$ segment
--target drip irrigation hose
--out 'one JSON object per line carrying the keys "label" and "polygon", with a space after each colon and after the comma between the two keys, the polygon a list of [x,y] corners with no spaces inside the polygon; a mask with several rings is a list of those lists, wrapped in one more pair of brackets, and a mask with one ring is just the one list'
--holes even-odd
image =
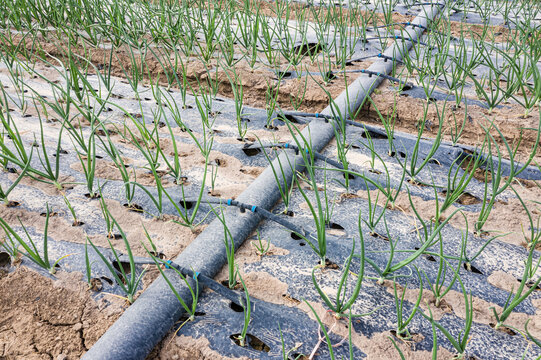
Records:
{"label": "drip irrigation hose", "polygon": [[[158,277],[83,356],[84,360],[124,359],[143,360],[167,334],[184,312],[176,297],[163,277]],[[197,269],[200,273],[211,278],[215,276],[227,262],[226,250],[223,241],[224,221],[227,225],[236,250],[256,228],[261,218],[250,212],[241,215],[234,209],[229,208],[224,211],[224,218],[213,220],[184,250],[173,262],[183,267]],[[263,171],[236,200],[240,202],[252,204],[262,209],[270,210],[280,198],[277,181],[282,187],[291,183],[296,172],[305,170],[299,155],[292,160],[290,152],[284,151]],[[321,113],[328,116],[340,112],[346,118],[360,106],[371,92],[383,81],[382,77],[363,77],[358,78],[328,106]],[[312,121],[302,132],[303,137],[309,139],[313,150],[319,153],[334,137],[334,125],[324,121]],[[439,13],[441,7],[427,6],[411,23],[424,26]],[[401,46],[394,42],[383,54],[401,59],[401,54],[412,49],[412,40]],[[191,293],[180,278],[172,276],[170,280],[181,297],[187,301],[192,299]],[[373,63],[368,70],[386,74],[392,71],[393,63],[380,60]],[[296,164],[292,167],[285,167],[279,178],[276,178],[272,168],[285,163]],[[417,27],[411,37],[415,42],[423,30]],[[171,268],[164,272],[175,273]]]}
{"label": "drip irrigation hose", "polygon": [[[150,258],[140,257],[134,257],[134,264],[141,265],[156,265],[156,261],[160,262],[164,265],[166,269],[174,268],[180,272],[184,276],[192,279],[197,280],[198,284],[211,290],[224,298],[229,300],[241,307],[244,307],[246,303],[245,294],[243,293],[232,290],[224,286],[215,280],[204,275],[199,272],[182,267],[171,260],[165,260],[157,258],[155,260]],[[131,259],[125,255],[119,255],[119,261],[129,263]],[[111,259],[111,261],[116,261],[116,259]],[[239,299],[241,300],[239,304]]]}
{"label": "drip irrigation hose", "polygon": [[[343,121],[338,119],[333,115],[329,115],[318,113],[313,113],[293,111],[283,111],[284,114],[289,116],[304,117],[316,118],[321,118],[327,121],[331,120],[338,121]],[[346,119],[342,120],[347,124],[352,126],[361,128],[370,132],[375,133],[379,135],[387,136],[386,132],[380,128],[373,126],[354,121],[352,120]]]}
{"label": "drip irrigation hose", "polygon": [[429,45],[426,43],[409,37],[405,37],[398,35],[392,35],[388,36],[375,37],[367,38],[363,39],[366,40],[378,40],[384,38],[407,41],[424,46],[427,46],[430,50],[434,49],[434,47]]}
{"label": "drip irrigation hose", "polygon": [[[427,27],[417,24],[413,24],[410,22],[399,22],[397,23],[392,23],[387,25],[383,25],[375,27],[376,28],[386,28],[391,26],[398,25],[412,26],[413,28],[417,27],[427,31],[430,32],[436,33],[442,35],[447,35],[437,30],[431,29]],[[454,37],[453,37],[451,38],[456,38]]]}
{"label": "drip irrigation hose", "polygon": [[[257,206],[244,203],[231,199],[211,198],[205,198],[204,201],[205,203],[214,204],[225,205],[238,208],[241,213],[245,213],[247,209],[252,213],[259,215],[267,220],[269,220],[281,225],[291,231],[306,238],[318,239],[311,232],[307,231],[303,228],[298,226],[271,212],[263,208]],[[185,200],[186,203],[192,202],[196,202],[196,200]]]}

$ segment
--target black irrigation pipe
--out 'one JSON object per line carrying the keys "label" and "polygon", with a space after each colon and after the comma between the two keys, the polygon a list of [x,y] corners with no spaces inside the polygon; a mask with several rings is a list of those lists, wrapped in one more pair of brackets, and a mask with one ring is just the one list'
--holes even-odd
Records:
{"label": "black irrigation pipe", "polygon": [[[143,360],[167,334],[184,312],[176,297],[163,277],[158,277],[136,300],[90,349],[82,358],[88,360],[120,359]],[[224,221],[227,225],[236,250],[253,233],[260,221],[260,217],[250,212],[239,214],[237,209],[228,208],[224,212],[224,217],[213,221],[173,261],[185,268],[192,268],[211,278],[215,276],[227,262],[226,248],[223,244]],[[340,112],[345,119],[360,106],[371,92],[383,81],[382,77],[362,77],[358,78],[326,108],[322,112],[323,116]],[[243,193],[238,196],[237,201],[269,210],[281,199],[272,165],[268,166],[263,173],[254,180]],[[310,139],[313,151],[320,152],[334,137],[334,125],[324,121],[312,121],[302,132],[303,137]],[[278,180],[281,187],[291,183],[296,172],[303,171],[304,167],[299,155],[292,159],[290,153],[283,151],[274,161],[274,166],[286,163],[295,164],[295,167],[286,167]],[[411,38],[405,45],[393,44],[383,53],[401,60],[401,54],[410,49],[423,32],[421,28],[416,28]],[[190,301],[192,296],[188,288],[172,269],[165,269],[166,274],[183,300]],[[439,13],[440,7],[428,6],[411,22],[424,26]],[[392,62],[375,61],[368,70],[384,74],[390,73],[393,68]]]}
{"label": "black irrigation pipe", "polygon": [[[290,143],[283,142],[281,143],[272,144],[264,145],[259,145],[252,143],[246,144],[243,146],[243,150],[256,149],[269,148],[273,148],[292,149],[298,154],[300,150],[298,146],[294,144]],[[315,159],[323,161],[335,167],[344,170],[344,165],[332,159],[325,156],[318,152],[312,151]],[[307,148],[306,150],[307,154],[309,151]]]}

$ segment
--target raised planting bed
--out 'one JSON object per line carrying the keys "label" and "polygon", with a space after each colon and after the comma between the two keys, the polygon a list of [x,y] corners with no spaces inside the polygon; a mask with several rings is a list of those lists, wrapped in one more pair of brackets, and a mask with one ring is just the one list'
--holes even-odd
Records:
{"label": "raised planting bed", "polygon": [[24,1],[0,3],[0,310],[0,359],[431,359],[541,359],[541,264],[539,140],[541,136],[539,40],[540,5],[536,2],[496,0],[423,2],[382,0],[337,2],[195,1]]}

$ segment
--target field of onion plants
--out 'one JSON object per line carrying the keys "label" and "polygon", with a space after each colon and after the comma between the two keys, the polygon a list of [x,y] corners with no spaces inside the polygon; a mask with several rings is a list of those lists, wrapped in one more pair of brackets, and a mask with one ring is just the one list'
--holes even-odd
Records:
{"label": "field of onion plants", "polygon": [[536,0],[342,0],[338,1],[232,0],[11,0],[0,5],[0,359],[503,359],[541,359],[541,4]]}

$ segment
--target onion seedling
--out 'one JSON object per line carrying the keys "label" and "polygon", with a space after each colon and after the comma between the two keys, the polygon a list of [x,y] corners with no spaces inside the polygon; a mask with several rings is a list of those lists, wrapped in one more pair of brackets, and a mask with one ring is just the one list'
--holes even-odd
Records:
{"label": "onion seedling", "polygon": [[[326,231],[328,208],[326,212],[323,205],[319,192],[315,176],[314,158],[314,154],[306,138],[299,131],[298,133],[305,146],[302,146],[297,137],[293,135],[293,137],[302,156],[305,168],[308,175],[307,179],[315,195],[315,208],[308,194],[302,188],[298,176],[293,177],[300,193],[308,205],[309,209],[314,221],[317,233],[317,247],[310,239],[304,238],[320,258],[320,266],[325,268],[325,263],[327,250]],[[287,124],[292,135],[294,133],[290,123],[288,120]]]}
{"label": "onion seedling", "polygon": [[79,226],[83,224],[82,222],[78,221],[75,210],[65,194],[62,194],[63,198],[64,201],[73,219],[72,226]]}
{"label": "onion seedling", "polygon": [[[17,202],[10,201],[8,198],[9,195],[15,188],[27,173],[30,167],[31,160],[33,151],[33,149],[32,149],[29,156],[28,160],[26,164],[21,170],[17,177],[8,188],[4,190],[1,185],[0,188],[0,200],[4,202],[5,205],[9,207],[18,204]],[[4,166],[5,170],[6,166]]]}
{"label": "onion seedling", "polygon": [[234,239],[226,223],[225,215],[222,208],[219,209],[219,213],[211,205],[211,210],[216,216],[222,224],[224,228],[224,242],[226,253],[228,269],[228,285],[230,289],[234,289],[237,284],[237,273],[235,262],[235,244]]}
{"label": "onion seedling", "polygon": [[89,288],[93,287],[92,286],[92,271],[91,269],[93,262],[90,262],[89,256],[88,253],[88,240],[85,240],[85,274]]}
{"label": "onion seedling", "polygon": [[[473,322],[473,298],[471,293],[468,295],[458,273],[458,269],[456,271],[464,298],[465,304],[465,328],[455,337],[439,323],[434,320],[430,307],[428,307],[430,317],[423,312],[420,313],[428,320],[429,320],[433,328],[434,336],[434,342],[436,342],[435,330],[436,328],[440,330],[453,346],[458,353],[456,357],[458,359],[464,359],[466,355],[466,348],[470,340],[469,335]],[[438,348],[436,344],[434,344],[434,349]]]}
{"label": "onion seedling", "polygon": [[[88,137],[88,142],[86,145],[87,153],[82,153],[77,150],[77,155],[81,164],[82,169],[86,179],[86,184],[88,192],[88,196],[90,199],[94,199],[98,196],[98,192],[95,190],[94,185],[97,158],[96,153],[95,129],[92,125],[90,133]],[[59,156],[57,154],[57,159]]]}
{"label": "onion seedling", "polygon": [[[479,213],[477,221],[475,224],[475,234],[482,234],[483,228],[489,216],[496,201],[496,197],[509,187],[512,181],[527,168],[533,160],[537,152],[541,138],[541,110],[540,112],[540,119],[536,139],[529,156],[526,162],[518,170],[515,161],[516,153],[520,145],[520,140],[514,149],[512,149],[500,130],[491,121],[491,125],[488,129],[482,125],[481,126],[490,139],[487,141],[488,155],[486,162],[484,193],[482,207]],[[502,155],[499,147],[496,141],[489,131],[492,127],[497,131],[506,149],[509,157],[509,162],[510,168],[508,178],[502,183],[503,178],[502,167]],[[495,144],[498,157],[496,166],[494,163],[493,156],[491,150],[491,144]],[[489,181],[491,189],[489,197]]]}
{"label": "onion seedling", "polygon": [[241,347],[245,347],[245,341],[247,334],[249,324],[251,320],[251,313],[252,309],[249,295],[248,290],[240,274],[237,266],[236,272],[243,287],[245,296],[245,303],[241,297],[241,302],[243,309],[244,320],[243,327],[241,332],[237,338]]}
{"label": "onion seedling", "polygon": [[[46,206],[46,217],[43,242],[43,254],[40,253],[34,241],[20,219],[18,219],[29,243],[29,245],[4,219],[0,218],[0,226],[3,230],[7,238],[12,245],[12,253],[14,254],[21,253],[37,265],[47,270],[51,275],[55,274],[59,262],[74,254],[68,254],[61,257],[52,264],[49,258],[48,247],[48,230],[50,215],[50,210],[48,204]],[[18,250],[20,245],[24,250]],[[5,243],[3,245],[5,248]]]}
{"label": "onion seedling", "polygon": [[[378,283],[383,284],[384,280],[388,279],[390,275],[414,261],[420,256],[426,252],[426,250],[437,243],[439,239],[441,231],[454,215],[462,209],[457,209],[442,222],[436,226],[429,232],[425,222],[415,208],[409,190],[408,193],[411,207],[417,218],[421,221],[424,231],[421,240],[422,246],[407,258],[393,265],[394,254],[396,246],[396,242],[393,243],[392,238],[389,236],[390,250],[390,256],[384,268],[380,268],[374,261],[368,258],[366,260],[374,269],[379,274]],[[386,219],[384,216],[384,221],[387,229]],[[433,227],[431,223],[429,227]]]}
{"label": "onion seedling", "polygon": [[37,178],[35,179],[42,182],[49,183],[55,185],[57,189],[62,190],[64,184],[60,182],[60,158],[63,151],[61,146],[62,134],[65,126],[62,125],[58,134],[57,141],[54,166],[50,161],[46,146],[43,124],[43,121],[39,111],[38,110],[38,115],[40,123],[40,145],[41,151],[38,151],[38,156],[41,164],[45,172],[41,174],[44,179]]}
{"label": "onion seedling", "polygon": [[[527,245],[527,249],[531,249],[533,247],[537,244],[541,242],[541,228],[540,224],[541,220],[541,216],[537,217],[537,221],[535,224],[532,216],[532,212],[530,212],[523,199],[518,193],[512,185],[511,188],[524,209],[528,217],[530,232],[529,238],[524,232],[524,226],[522,226],[522,230],[525,241]],[[537,201],[533,201],[534,203],[539,204]]]}
{"label": "onion seedling", "polygon": [[[445,104],[443,107],[443,113],[439,115],[438,107],[436,106],[439,122],[436,136],[433,140],[431,147],[427,154],[422,154],[420,148],[421,140],[424,132],[427,119],[427,115],[429,106],[425,103],[424,108],[424,112],[418,129],[417,140],[409,156],[409,164],[407,164],[408,160],[408,155],[406,151],[406,158],[403,163],[399,157],[395,157],[403,168],[407,169],[407,174],[410,176],[412,184],[417,182],[417,176],[420,172],[429,162],[433,160],[432,158],[440,146],[442,139],[442,135],[443,121],[445,113]],[[420,155],[424,158],[419,159]]]}
{"label": "onion seedling", "polygon": [[[358,222],[361,250],[360,254],[355,254],[355,238],[352,243],[352,249],[350,255],[346,260],[343,267],[342,273],[334,301],[323,291],[316,280],[315,271],[320,266],[316,266],[312,271],[312,281],[317,291],[327,306],[334,312],[336,317],[339,318],[346,316],[346,312],[354,303],[356,301],[360,291],[364,277],[365,263],[365,251],[364,238],[362,233],[361,216],[359,212]],[[346,298],[348,277],[350,276],[350,271],[351,263],[354,257],[360,258],[360,264],[358,273],[356,275],[357,279],[352,292],[348,298]],[[356,317],[364,316],[367,314],[360,314],[352,316]]]}
{"label": "onion seedling", "polygon": [[385,116],[381,113],[373,100],[369,95],[368,99],[370,102],[371,106],[373,106],[380,120],[384,127],[387,136],[388,144],[388,155],[391,156],[394,152],[395,145],[394,144],[394,132],[396,120],[398,116],[396,112],[397,108],[397,100],[395,95],[393,109],[392,113]]}
{"label": "onion seedling", "polygon": [[[462,264],[462,257],[459,257],[459,261],[456,270],[448,263],[444,256],[443,238],[440,233],[439,238],[439,256],[440,260],[436,277],[432,282],[424,270],[422,270],[424,276],[427,281],[432,292],[435,298],[435,306],[439,308],[443,298],[451,289],[457,280],[458,278],[458,272]],[[448,269],[451,269],[454,275],[448,285],[444,285],[448,274]],[[463,254],[465,250],[466,241],[462,241],[462,247],[459,254]],[[467,230],[462,236],[467,238]]]}
{"label": "onion seedling", "polygon": [[394,282],[394,296],[395,306],[397,314],[397,321],[396,336],[401,339],[408,340],[412,338],[412,337],[408,329],[408,326],[413,319],[416,313],[419,308],[421,302],[423,291],[423,283],[419,272],[417,268],[416,268],[420,284],[420,288],[418,296],[414,306],[409,316],[404,320],[404,299],[407,289],[407,284],[402,291],[402,294],[399,298],[397,290],[396,279]]}
{"label": "onion seedling", "polygon": [[[192,279],[182,274],[176,267],[170,266],[160,258],[155,256],[155,252],[151,251],[143,244],[143,246],[156,265],[160,273],[183,308],[189,315],[188,319],[183,322],[177,330],[177,332],[189,321],[194,321],[199,297],[199,280],[196,272]],[[175,275],[174,273],[180,277],[189,290],[192,297],[192,301],[191,304],[187,304],[182,297],[177,289],[179,284],[175,281],[170,280],[168,275]],[[152,248],[156,248],[155,247],[148,233],[145,228],[145,234]],[[164,264],[166,269],[171,269],[173,271],[161,269]]]}
{"label": "onion seedling", "polygon": [[[164,152],[162,148],[159,143],[159,137],[158,135],[156,141],[153,140],[156,148],[168,169],[168,174],[174,178],[173,182],[177,185],[183,184],[186,178],[182,173],[182,169],[180,163],[179,147],[177,139],[174,135],[172,127],[169,121],[166,117],[165,111],[162,105],[169,104],[167,107],[170,109],[171,101],[164,92],[163,94],[166,99],[167,103],[162,103],[161,98],[157,100],[161,114],[165,119],[165,124],[169,132],[171,143],[173,150],[171,154],[172,156],[172,161],[170,161],[168,156]],[[162,91],[160,88],[158,91]],[[178,112],[178,107],[176,109]],[[181,114],[176,114],[179,116]]]}
{"label": "onion seedling", "polygon": [[[103,132],[104,132],[107,139],[107,142],[100,137],[98,137],[101,142],[105,151],[114,163],[116,167],[119,171],[123,182],[124,190],[128,208],[134,208],[132,203],[134,197],[137,180],[136,176],[136,172],[133,168],[130,176],[128,169],[129,165],[126,164],[122,156],[120,151],[111,139],[108,131],[103,124],[101,124]],[[131,181],[131,174],[133,177],[133,184]]]}
{"label": "onion seedling", "polygon": [[[129,261],[128,264],[130,269],[125,269],[123,264],[120,260],[119,253],[115,250],[109,238],[108,241],[109,245],[114,258],[113,262],[98,249],[93,243],[87,235],[87,240],[102,260],[113,276],[117,284],[119,285],[126,295],[125,299],[130,304],[134,302],[135,295],[138,290],[139,285],[146,270],[141,271],[139,275],[137,275],[137,270],[131,247],[124,232],[116,220],[111,216],[114,225],[119,231],[125,246]],[[113,263],[114,261],[118,266],[119,270],[116,269]]]}
{"label": "onion seedling", "polygon": [[468,114],[467,102],[465,102],[464,119],[461,124],[462,125],[459,125],[456,118],[456,114],[454,112],[452,113],[453,119],[453,125],[450,129],[450,135],[453,147],[457,145],[463,133],[464,129],[469,117]]}
{"label": "onion seedling", "polygon": [[496,329],[506,326],[505,322],[517,306],[528,297],[531,293],[537,289],[541,282],[541,276],[536,280],[532,280],[541,264],[541,258],[535,261],[534,257],[536,254],[535,245],[528,250],[528,257],[525,262],[525,266],[522,278],[516,292],[512,289],[501,312],[499,314],[493,306],[491,309],[497,322],[494,327]]}
{"label": "onion seedling", "polygon": [[[231,88],[233,93],[235,106],[235,118],[237,125],[237,129],[240,141],[245,141],[245,137],[248,130],[248,126],[247,121],[243,116],[243,109],[244,91],[242,82],[242,78],[239,76],[234,68],[230,69],[232,70],[226,69],[225,73],[230,83]],[[230,76],[230,71],[234,73]]]}
{"label": "onion seedling", "polygon": [[[469,184],[474,177],[476,171],[483,162],[483,158],[478,152],[477,155],[473,155],[462,159],[458,158],[454,160],[449,168],[447,176],[447,184],[445,190],[445,199],[440,204],[437,188],[437,186],[434,186],[434,193],[436,201],[436,213],[434,219],[435,221],[439,221],[447,209],[462,197],[465,192]],[[461,168],[467,168],[467,171],[462,171]],[[452,172],[457,164],[454,174]],[[462,173],[459,178],[460,171]],[[484,142],[481,151],[484,147]]]}
{"label": "onion seedling", "polygon": [[378,188],[376,196],[374,203],[372,201],[372,197],[370,188],[366,180],[363,179],[365,184],[367,197],[368,213],[368,219],[363,219],[363,222],[368,226],[371,235],[375,235],[375,229],[377,225],[381,220],[384,216],[389,202],[389,198],[387,197],[384,205],[379,215],[375,215],[378,208],[378,202],[381,192]]}
{"label": "onion seedling", "polygon": [[270,240],[262,240],[262,238],[259,232],[259,230],[256,230],[257,234],[257,241],[252,241],[251,243],[253,247],[255,247],[258,254],[258,256],[262,256],[266,255],[269,251],[271,243]]}
{"label": "onion seedling", "polygon": [[[294,169],[296,168],[295,163],[291,165],[290,158],[287,154],[275,156],[274,162],[270,157],[266,150],[266,148],[258,137],[256,137],[261,147],[261,149],[265,157],[269,164],[276,182],[282,201],[284,205],[284,209],[283,213],[287,213],[290,205],[290,201],[294,186],[293,185],[294,179],[286,179],[286,175],[282,162],[284,156],[287,161],[289,165],[289,168]],[[276,148],[272,147],[271,150],[276,154],[277,153]],[[279,164],[276,166],[274,165],[275,161]],[[293,171],[293,177],[295,174]]]}

